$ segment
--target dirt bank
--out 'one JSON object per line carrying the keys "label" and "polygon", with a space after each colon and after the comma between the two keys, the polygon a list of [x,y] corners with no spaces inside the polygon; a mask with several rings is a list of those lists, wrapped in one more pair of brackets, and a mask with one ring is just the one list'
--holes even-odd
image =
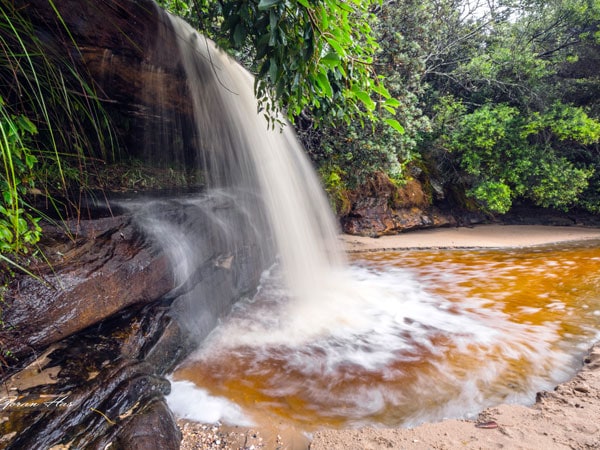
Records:
{"label": "dirt bank", "polygon": [[[530,407],[518,405],[502,405],[484,410],[476,420],[448,420],[438,423],[425,424],[411,429],[386,429],[324,430],[307,437],[296,431],[272,425],[249,429],[198,424],[179,420],[184,438],[181,449],[288,449],[335,450],[426,449],[521,449],[536,450],[542,448],[547,450],[570,449],[600,449],[600,345],[596,345],[584,359],[581,370],[573,379],[558,386],[554,391],[539,393],[536,404]],[[594,239],[600,239],[600,229],[572,227],[517,226],[486,225],[473,228],[452,228],[428,230],[374,238],[345,235],[341,237],[348,251],[354,252],[414,248],[491,248],[518,247]]]}

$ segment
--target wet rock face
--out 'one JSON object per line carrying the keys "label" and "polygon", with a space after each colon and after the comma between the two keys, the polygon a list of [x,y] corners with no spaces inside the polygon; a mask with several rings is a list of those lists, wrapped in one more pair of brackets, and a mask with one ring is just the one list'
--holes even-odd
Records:
{"label": "wet rock face", "polygon": [[14,0],[14,9],[31,21],[48,55],[58,67],[66,60],[70,62],[63,72],[75,91],[80,88],[76,81],[69,80],[68,75],[72,65],[97,94],[103,108],[111,117],[114,130],[119,138],[121,154],[142,158],[146,157],[156,165],[172,163],[174,150],[188,166],[194,163],[196,146],[192,105],[187,82],[179,55],[176,36],[165,14],[153,0],[62,0],[54,3],[44,0]]}
{"label": "wet rock face", "polygon": [[[167,309],[160,305],[153,305],[141,311],[131,308],[122,312],[120,318],[110,319],[51,346],[22,370],[3,380],[4,391],[0,398],[0,448],[13,449],[45,449],[60,445],[70,448],[100,449],[114,448],[179,449],[180,433],[163,398],[171,390],[168,381],[162,377],[178,359],[178,352],[173,352],[173,348],[179,349],[179,355],[185,353],[186,341],[177,330],[177,324],[166,316]],[[163,330],[169,330],[167,337],[153,341]],[[135,446],[144,443],[145,447]]]}
{"label": "wet rock face", "polygon": [[[51,50],[67,51],[72,61],[85,69],[95,87],[99,89],[100,100],[118,103],[124,111],[129,109],[138,115],[150,114],[154,105],[160,103],[160,107],[191,114],[190,104],[185,85],[186,81],[181,69],[177,48],[170,25],[163,18],[163,13],[153,0],[84,0],[62,0],[58,2],[50,2],[43,0],[14,0],[14,8],[31,20],[43,44]],[[169,90],[158,96],[157,86],[166,86]]]}
{"label": "wet rock face", "polygon": [[168,303],[160,300],[175,286],[168,260],[158,245],[145,236],[129,215],[81,222],[71,228],[72,239],[67,238],[63,230],[46,228],[44,252],[51,264],[31,268],[37,277],[20,276],[12,284],[6,296],[5,322],[11,326],[9,342],[18,362],[2,374],[3,391],[0,395],[0,449],[46,449],[59,444],[72,448],[104,448],[110,443],[120,443],[121,448],[135,448],[126,443],[131,439],[142,442],[141,436],[149,434],[160,423],[160,433],[154,437],[155,448],[174,449],[179,447],[180,434],[163,396],[170,391],[170,384],[162,377],[192,346],[175,322],[167,317]]}
{"label": "wet rock face", "polygon": [[378,236],[390,234],[396,234],[403,231],[428,228],[450,226],[456,226],[458,222],[455,217],[434,207],[424,208],[414,207],[402,208],[392,208],[382,199],[365,198],[361,200],[351,213],[341,218],[342,229],[345,233],[366,236]]}
{"label": "wet rock face", "polygon": [[173,277],[167,259],[157,246],[144,237],[137,226],[133,224],[131,218],[123,217],[86,222],[71,231],[78,238],[72,243],[65,238],[50,243],[43,251],[51,260],[51,267],[42,264],[34,271],[38,277],[24,277],[15,281],[6,298],[7,306],[4,319],[14,332],[12,352],[18,357],[43,348],[106,318],[134,304],[142,305],[159,299],[174,287]]}
{"label": "wet rock face", "polygon": [[350,212],[340,219],[343,231],[349,234],[368,236],[378,236],[416,229],[457,225],[457,219],[451,214],[432,206],[430,196],[425,193],[422,183],[417,180],[411,180],[404,186],[399,188],[384,176],[378,176],[354,192],[352,196]]}

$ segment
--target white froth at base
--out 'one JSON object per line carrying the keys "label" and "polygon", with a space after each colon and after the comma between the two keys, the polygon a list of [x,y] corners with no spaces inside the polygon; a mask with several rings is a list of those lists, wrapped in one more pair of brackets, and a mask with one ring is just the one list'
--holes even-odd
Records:
{"label": "white froth at base", "polygon": [[206,390],[198,388],[195,384],[189,381],[178,381],[170,380],[171,384],[171,393],[166,397],[168,405],[171,410],[177,417],[203,423],[211,424],[216,423],[224,423],[228,425],[249,426],[253,425],[252,421],[242,410],[238,405],[222,397],[211,396]]}

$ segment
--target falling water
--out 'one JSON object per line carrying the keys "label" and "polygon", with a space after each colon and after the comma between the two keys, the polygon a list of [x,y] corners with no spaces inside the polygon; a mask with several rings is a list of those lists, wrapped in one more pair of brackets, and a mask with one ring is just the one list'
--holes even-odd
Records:
{"label": "falling water", "polygon": [[269,224],[273,233],[288,285],[297,298],[307,298],[319,290],[331,268],[343,264],[343,254],[338,247],[335,221],[316,175],[290,127],[270,129],[264,117],[258,114],[258,105],[253,92],[254,79],[246,70],[216,47],[212,41],[198,34],[183,20],[170,16],[177,40],[191,95],[197,130],[198,148],[202,150],[199,158],[209,170],[209,184],[214,187],[230,187],[256,192],[264,202]]}
{"label": "falling water", "polygon": [[[258,103],[254,95],[254,79],[245,69],[181,19],[157,10],[160,17],[158,46],[162,40],[175,38],[178,54],[172,55],[185,75],[194,121],[190,131],[177,116],[165,111],[165,124],[179,124],[175,130],[150,129],[146,135],[149,159],[158,159],[157,133],[171,137],[180,130],[184,136],[168,150],[174,154],[174,160],[192,162],[205,172],[207,189],[200,194],[177,198],[123,202],[123,206],[136,213],[137,222],[159,242],[171,262],[177,287],[173,295],[185,295],[176,306],[181,322],[201,341],[237,296],[249,293],[234,287],[232,293],[217,293],[219,280],[212,285],[205,279],[214,275],[199,275],[200,268],[217,255],[216,267],[237,266],[231,272],[239,271],[239,265],[251,265],[263,271],[276,260],[284,273],[286,287],[293,298],[301,302],[315,301],[331,282],[331,274],[345,265],[345,256],[339,247],[336,222],[315,172],[289,124],[273,128],[258,110]],[[152,80],[163,80],[160,67]],[[158,81],[152,89],[162,94]],[[164,144],[164,138],[159,138],[158,147]],[[231,286],[232,280],[220,283]]]}

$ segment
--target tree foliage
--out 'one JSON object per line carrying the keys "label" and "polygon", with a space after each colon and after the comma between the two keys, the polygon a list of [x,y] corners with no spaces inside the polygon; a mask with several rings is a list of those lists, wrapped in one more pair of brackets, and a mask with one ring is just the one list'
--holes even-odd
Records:
{"label": "tree foliage", "polygon": [[[258,76],[257,91],[263,100],[272,95],[295,122],[306,147],[326,180],[335,180],[336,193],[363,182],[376,172],[384,172],[399,184],[411,175],[405,168],[416,160],[450,189],[451,184],[467,193],[489,212],[506,212],[515,200],[526,199],[542,206],[561,208],[580,206],[600,212],[600,175],[595,169],[600,162],[597,131],[600,114],[597,97],[600,92],[597,68],[600,63],[600,3],[596,0],[390,0],[379,2],[368,0],[337,1],[333,0],[203,0],[184,10],[205,32],[246,61]],[[188,4],[165,0],[174,10]]]}
{"label": "tree foliage", "polygon": [[[427,112],[433,127],[421,151],[438,170],[438,175],[448,184],[459,185],[485,209],[491,212],[507,212],[514,200],[525,199],[541,206],[563,209],[580,206],[598,212],[599,175],[595,169],[598,165],[599,119],[597,102],[593,95],[600,86],[596,71],[590,69],[597,61],[599,47],[600,2],[577,0],[545,2],[523,0],[489,2],[476,13],[463,16],[451,13],[450,28],[437,34],[438,42],[421,52],[426,61],[425,73]],[[440,0],[432,3],[463,4],[467,3]]]}
{"label": "tree foliage", "polygon": [[374,65],[383,78],[390,93],[399,103],[395,111],[380,108],[377,112],[384,122],[394,121],[402,126],[401,133],[394,132],[382,124],[363,127],[356,123],[326,125],[315,131],[310,120],[307,124],[300,122],[300,133],[311,156],[318,165],[327,167],[327,172],[337,172],[348,187],[357,187],[378,172],[383,172],[397,184],[403,184],[407,178],[407,165],[418,157],[417,150],[422,134],[430,130],[430,122],[423,110],[425,87],[423,80],[425,63],[419,56],[421,52],[420,46],[406,37],[427,31],[429,12],[423,3],[417,0],[408,2],[404,8],[393,2],[386,2],[377,9],[377,22],[372,27],[381,48],[375,56]]}
{"label": "tree foliage", "polygon": [[[262,108],[271,118],[273,111],[284,110],[288,118],[294,122],[307,109],[319,123],[349,123],[353,120],[379,122],[376,110],[383,109],[393,112],[399,103],[387,90],[373,63],[373,58],[379,48],[372,29],[374,18],[371,8],[377,4],[377,0],[230,0],[190,2],[163,0],[162,4],[172,11],[184,13],[199,28],[225,48],[234,52],[256,75],[256,92]],[[387,117],[389,126],[401,132],[402,126],[397,122]]]}
{"label": "tree foliage", "polygon": [[463,116],[451,136],[449,150],[456,153],[471,187],[469,193],[489,211],[503,213],[508,212],[514,198],[526,198],[541,206],[565,209],[574,205],[587,186],[590,178],[594,173],[594,168],[564,156],[575,147],[598,143],[600,139],[600,123],[589,118],[580,108],[557,103],[547,113],[525,116],[516,108],[505,104],[485,105]]}

